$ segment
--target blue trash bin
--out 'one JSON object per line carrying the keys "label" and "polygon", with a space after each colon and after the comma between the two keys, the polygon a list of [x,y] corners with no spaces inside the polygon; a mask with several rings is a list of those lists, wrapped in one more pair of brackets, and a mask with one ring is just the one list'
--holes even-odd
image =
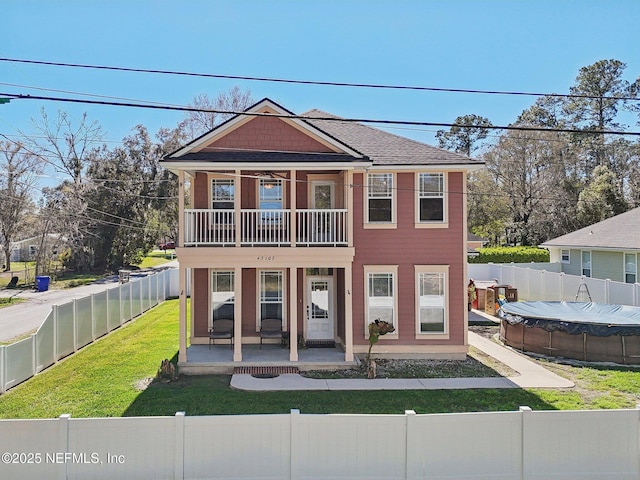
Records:
{"label": "blue trash bin", "polygon": [[47,291],[49,287],[50,277],[48,276],[37,276],[36,279],[36,288],[38,292],[42,292]]}

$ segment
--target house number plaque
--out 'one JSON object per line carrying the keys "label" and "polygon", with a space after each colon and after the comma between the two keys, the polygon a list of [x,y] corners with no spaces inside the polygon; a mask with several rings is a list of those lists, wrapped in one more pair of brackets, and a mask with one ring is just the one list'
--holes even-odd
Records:
{"label": "house number plaque", "polygon": [[259,261],[273,261],[275,260],[275,256],[258,256],[257,259]]}

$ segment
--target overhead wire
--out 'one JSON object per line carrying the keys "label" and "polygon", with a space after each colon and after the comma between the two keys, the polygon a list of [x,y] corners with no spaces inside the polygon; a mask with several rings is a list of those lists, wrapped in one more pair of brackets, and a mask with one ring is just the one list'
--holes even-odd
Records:
{"label": "overhead wire", "polygon": [[404,90],[478,94],[505,95],[572,98],[603,99],[611,99],[629,101],[640,101],[635,97],[612,97],[581,94],[564,94],[533,92],[489,90],[454,88],[381,84],[328,81],[307,80],[239,75],[219,74],[190,72],[170,70],[152,69],[99,65],[57,62],[0,57],[0,61],[7,62],[88,69],[157,74],[194,77],[238,80],[294,84],[328,86]]}

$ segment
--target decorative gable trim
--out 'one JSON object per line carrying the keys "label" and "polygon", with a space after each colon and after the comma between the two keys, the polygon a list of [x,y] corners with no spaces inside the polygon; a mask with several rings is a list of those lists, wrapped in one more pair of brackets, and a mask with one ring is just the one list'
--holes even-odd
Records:
{"label": "decorative gable trim", "polygon": [[[166,158],[177,158],[187,154],[201,151],[216,141],[260,115],[276,115],[295,116],[295,114],[269,99],[265,98],[244,111],[259,114],[255,115],[238,114],[220,125],[171,154]],[[343,153],[358,158],[364,157],[361,153],[331,136],[302,119],[298,118],[287,118],[277,117],[282,121],[312,138],[336,153]]]}

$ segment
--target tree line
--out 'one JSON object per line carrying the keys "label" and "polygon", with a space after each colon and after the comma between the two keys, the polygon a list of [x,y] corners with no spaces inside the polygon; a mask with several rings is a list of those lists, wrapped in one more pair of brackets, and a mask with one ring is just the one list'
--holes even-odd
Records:
{"label": "tree line", "polygon": [[440,147],[475,156],[485,161],[485,169],[470,175],[468,187],[468,226],[472,232],[489,240],[491,244],[534,245],[640,206],[640,141],[606,132],[627,131],[631,127],[622,120],[630,119],[640,125],[638,94],[640,78],[630,82],[624,78],[626,64],[618,60],[601,60],[579,70],[569,94],[541,96],[510,125],[517,127],[544,127],[551,131],[528,131],[508,130],[494,138],[489,128],[492,124],[488,118],[475,115],[460,116],[449,131],[438,131],[437,138]]}
{"label": "tree line", "polygon": [[[14,141],[3,135],[4,140],[0,140],[0,198],[4,204],[0,211],[0,242],[4,248],[4,271],[11,270],[10,251],[12,241],[33,236],[42,239],[41,247],[48,233],[58,233],[64,237],[65,249],[59,255],[66,269],[79,272],[114,272],[123,266],[134,265],[161,240],[176,240],[178,219],[178,187],[174,177],[158,163],[162,158],[225,120],[228,115],[205,112],[188,112],[175,128],[162,128],[153,135],[144,125],[136,125],[118,146],[110,147],[104,141],[104,133],[98,122],[89,120],[86,114],[75,120],[60,110],[55,118],[50,118],[43,108],[40,118],[33,121],[35,134],[24,141]],[[203,110],[242,111],[253,103],[250,92],[235,87],[213,98],[203,94],[194,98],[191,106]],[[62,180],[55,186],[42,189],[40,199],[35,201],[39,176],[46,171],[55,172]],[[37,248],[36,257],[36,275],[45,273],[48,253],[45,248]]]}

